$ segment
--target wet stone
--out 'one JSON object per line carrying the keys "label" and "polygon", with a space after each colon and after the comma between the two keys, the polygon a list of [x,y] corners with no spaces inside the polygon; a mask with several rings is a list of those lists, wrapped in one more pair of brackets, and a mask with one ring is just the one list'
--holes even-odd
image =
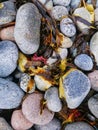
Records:
{"label": "wet stone", "polygon": [[10,41],[1,41],[0,44],[0,77],[6,77],[12,73],[16,68],[17,66],[18,54],[18,50],[16,45],[14,45],[16,44]]}
{"label": "wet stone", "polygon": [[70,4],[71,0],[61,0],[63,1],[59,0],[53,0],[54,5],[59,5],[68,6]]}

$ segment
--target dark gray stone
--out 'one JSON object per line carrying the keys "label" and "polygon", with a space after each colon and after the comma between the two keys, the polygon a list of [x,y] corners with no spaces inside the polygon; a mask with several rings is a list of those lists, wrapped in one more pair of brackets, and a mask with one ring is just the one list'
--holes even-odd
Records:
{"label": "dark gray stone", "polygon": [[7,77],[9,75],[16,69],[18,57],[18,51],[17,47],[13,42],[9,41],[1,41],[0,44],[0,77]]}
{"label": "dark gray stone", "polygon": [[27,4],[22,5],[19,9],[17,13],[16,19],[16,23],[14,33],[15,40],[21,51],[26,54],[32,54],[36,52],[38,50],[40,42],[40,28],[41,20],[41,16],[37,8],[34,4],[30,3],[25,3]]}
{"label": "dark gray stone", "polygon": [[18,107],[20,104],[24,95],[23,91],[21,90],[19,86],[18,86],[13,82],[6,80],[2,78],[0,78],[0,109],[12,109]]}

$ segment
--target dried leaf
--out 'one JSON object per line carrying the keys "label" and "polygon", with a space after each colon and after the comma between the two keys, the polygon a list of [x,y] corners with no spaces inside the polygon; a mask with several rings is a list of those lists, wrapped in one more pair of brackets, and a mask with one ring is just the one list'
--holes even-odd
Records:
{"label": "dried leaf", "polygon": [[61,59],[60,68],[62,72],[66,69],[67,65],[67,59],[63,59],[62,61]]}
{"label": "dried leaf", "polygon": [[62,100],[62,98],[65,99],[66,99],[65,93],[64,90],[65,92],[63,85],[63,81],[62,77],[60,77],[59,82],[59,96]]}

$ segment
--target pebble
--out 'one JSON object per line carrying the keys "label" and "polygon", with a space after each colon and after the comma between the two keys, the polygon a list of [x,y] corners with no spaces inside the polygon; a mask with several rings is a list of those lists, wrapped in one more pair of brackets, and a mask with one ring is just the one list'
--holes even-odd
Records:
{"label": "pebble", "polygon": [[12,115],[11,119],[11,123],[12,127],[16,130],[26,130],[32,127],[33,125],[33,123],[29,122],[24,116],[21,110],[15,110]]}
{"label": "pebble", "polygon": [[60,29],[62,33],[68,37],[73,37],[76,33],[76,28],[73,22],[70,18],[63,18],[60,22]]}
{"label": "pebble", "polygon": [[97,7],[94,11],[95,17],[95,24],[98,29],[98,9]]}
{"label": "pebble", "polygon": [[89,71],[93,69],[93,62],[91,58],[91,57],[86,54],[81,54],[77,56],[76,57],[74,61],[75,65],[81,69],[85,71]]}
{"label": "pebble", "polygon": [[41,111],[41,103],[40,105],[42,98],[43,100],[43,95],[39,93],[36,92],[32,94],[27,97],[26,98],[23,102],[22,106],[22,110],[23,114],[26,118],[27,119],[31,122],[38,125],[43,125],[47,124],[53,119],[54,115],[54,113],[50,111],[46,108],[44,108],[44,111],[43,109],[42,113],[40,113]]}
{"label": "pebble", "polygon": [[44,3],[44,7],[45,6],[47,10],[51,11],[53,7],[53,3],[52,0],[47,0],[49,1],[45,0],[39,0],[43,5]]}
{"label": "pebble", "polygon": [[[84,8],[86,7],[82,7],[75,9],[75,10],[73,14],[74,16],[78,16],[82,18],[90,23],[91,23],[91,16],[87,9]],[[82,33],[84,34],[88,34],[90,27],[82,22],[81,23],[78,19],[76,23],[77,23],[77,26]]]}
{"label": "pebble", "polygon": [[0,31],[0,36],[1,40],[4,40],[15,41],[14,36],[14,26],[9,27],[5,28]]}
{"label": "pebble", "polygon": [[16,23],[14,31],[14,34],[15,40],[18,46],[23,53],[28,54],[32,54],[36,52],[38,50],[40,42],[40,29],[41,19],[41,15],[38,10],[36,6],[34,4],[30,3],[25,3],[27,4],[22,5],[18,10],[16,18]]}
{"label": "pebble", "polygon": [[67,125],[64,130],[94,130],[94,128],[92,126],[85,122],[76,122],[68,124]]}
{"label": "pebble", "polygon": [[71,0],[71,4],[70,5],[72,9],[76,9],[79,5],[81,2],[81,0]]}
{"label": "pebble", "polygon": [[0,117],[0,130],[13,130],[3,117]]}
{"label": "pebble", "polygon": [[16,69],[17,65],[18,55],[18,51],[17,47],[13,42],[9,41],[1,41],[0,44],[0,77],[7,77],[9,75]]}
{"label": "pebble", "polygon": [[93,115],[97,118],[98,118],[98,94],[97,94],[93,96],[88,100],[88,105],[89,109]]}
{"label": "pebble", "polygon": [[62,104],[59,97],[59,93],[57,88],[56,87],[52,87],[48,89],[45,93],[44,98],[46,101],[46,102],[48,109],[54,112],[59,112],[62,108]]}
{"label": "pebble", "polygon": [[21,73],[20,84],[21,89],[27,93],[31,93],[35,91],[35,83],[33,79],[31,79],[31,76],[26,73],[23,73],[22,75]]}
{"label": "pebble", "polygon": [[93,54],[94,54],[97,65],[98,65],[98,32],[96,32],[92,37],[90,41],[90,49]]}
{"label": "pebble", "polygon": [[56,19],[54,20],[58,20],[58,21],[62,19],[63,17],[68,15],[68,11],[66,7],[62,6],[54,6],[51,12],[52,16]]}
{"label": "pebble", "polygon": [[51,65],[57,61],[57,59],[56,52],[54,50],[52,56],[47,59],[47,64],[50,65]]}
{"label": "pebble", "polygon": [[12,22],[15,18],[16,14],[15,7],[14,3],[10,1],[8,1],[0,3],[1,4],[0,11],[0,25],[2,25]]}
{"label": "pebble", "polygon": [[67,104],[70,109],[74,109],[78,107],[82,102],[85,98],[89,92],[91,87],[90,81],[89,79],[85,74],[78,70],[72,70],[72,71],[67,73],[67,76],[66,73],[64,77],[63,75],[63,84],[65,92],[66,100]]}
{"label": "pebble", "polygon": [[55,118],[52,120],[52,121],[45,125],[36,125],[34,126],[36,130],[60,130],[61,128],[61,124],[59,120]]}
{"label": "pebble", "polygon": [[23,91],[18,87],[20,86],[16,86],[18,85],[14,83],[14,82],[6,80],[2,78],[0,78],[0,109],[12,109],[18,107],[21,103],[22,99],[24,95]]}
{"label": "pebble", "polygon": [[88,76],[90,80],[92,89],[98,92],[98,70],[94,70],[94,71],[88,74]]}
{"label": "pebble", "polygon": [[53,0],[54,5],[59,5],[68,6],[70,4],[71,0],[61,0],[63,1],[59,0]]}
{"label": "pebble", "polygon": [[68,54],[68,50],[65,48],[60,47],[60,48],[57,49],[57,53],[63,61],[64,58],[65,60]]}

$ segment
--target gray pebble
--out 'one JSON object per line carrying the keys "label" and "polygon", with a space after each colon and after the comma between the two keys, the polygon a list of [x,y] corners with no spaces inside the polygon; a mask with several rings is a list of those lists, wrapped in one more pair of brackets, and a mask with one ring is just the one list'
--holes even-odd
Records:
{"label": "gray pebble", "polygon": [[18,107],[20,104],[24,95],[23,91],[18,87],[20,86],[18,86],[13,82],[6,80],[2,78],[0,78],[0,109],[12,109]]}
{"label": "gray pebble", "polygon": [[48,89],[45,93],[44,97],[47,103],[47,105],[48,109],[54,112],[59,112],[62,108],[62,103],[61,103],[58,93],[59,95],[58,89],[56,87],[52,87]]}
{"label": "gray pebble", "polygon": [[75,65],[81,69],[85,71],[89,71],[92,70],[93,66],[93,62],[91,58],[91,57],[86,54],[81,54],[77,56],[74,61]]}
{"label": "gray pebble", "polygon": [[73,21],[69,18],[63,18],[60,23],[60,29],[63,34],[69,37],[73,37],[76,33],[76,29],[74,24]]}
{"label": "gray pebble", "polygon": [[82,0],[71,0],[71,8],[74,9],[78,7],[81,1]]}
{"label": "gray pebble", "polygon": [[16,23],[14,33],[15,40],[21,51],[26,54],[32,54],[36,52],[38,50],[40,42],[40,28],[41,20],[41,16],[37,8],[34,4],[30,3],[25,3],[27,4],[22,5],[19,9],[17,13],[16,19]]}
{"label": "gray pebble", "polygon": [[7,77],[9,75],[16,69],[18,57],[18,51],[17,47],[13,42],[9,41],[1,41],[0,44],[0,77]]}
{"label": "gray pebble", "polygon": [[69,124],[66,126],[64,130],[94,130],[94,128],[87,123],[83,122],[76,122]]}
{"label": "gray pebble", "polygon": [[61,18],[67,15],[68,15],[68,11],[66,7],[62,6],[54,6],[51,12],[53,17],[57,20],[61,20]]}
{"label": "gray pebble", "polygon": [[36,130],[60,130],[61,128],[61,124],[59,120],[55,118],[52,120],[52,121],[45,125],[36,125],[34,126]]}
{"label": "gray pebble", "polygon": [[95,15],[95,24],[98,29],[98,9],[97,7],[94,11]]}
{"label": "gray pebble", "polygon": [[70,4],[71,0],[53,0],[54,5],[59,5],[68,6]]}
{"label": "gray pebble", "polygon": [[15,12],[15,7],[14,3],[10,1],[8,1],[0,3],[1,4],[0,11],[0,25],[1,25],[11,22],[15,19],[16,11]]}
{"label": "gray pebble", "polygon": [[65,77],[63,79],[63,84],[65,91],[66,101],[69,108],[73,109],[78,107],[87,95],[89,93],[91,86],[89,78],[83,73],[81,71],[77,70],[72,70],[74,71],[69,72],[66,77],[66,74]]}
{"label": "gray pebble", "polygon": [[88,105],[89,109],[93,115],[97,118],[98,118],[98,94],[95,95],[88,100]]}

